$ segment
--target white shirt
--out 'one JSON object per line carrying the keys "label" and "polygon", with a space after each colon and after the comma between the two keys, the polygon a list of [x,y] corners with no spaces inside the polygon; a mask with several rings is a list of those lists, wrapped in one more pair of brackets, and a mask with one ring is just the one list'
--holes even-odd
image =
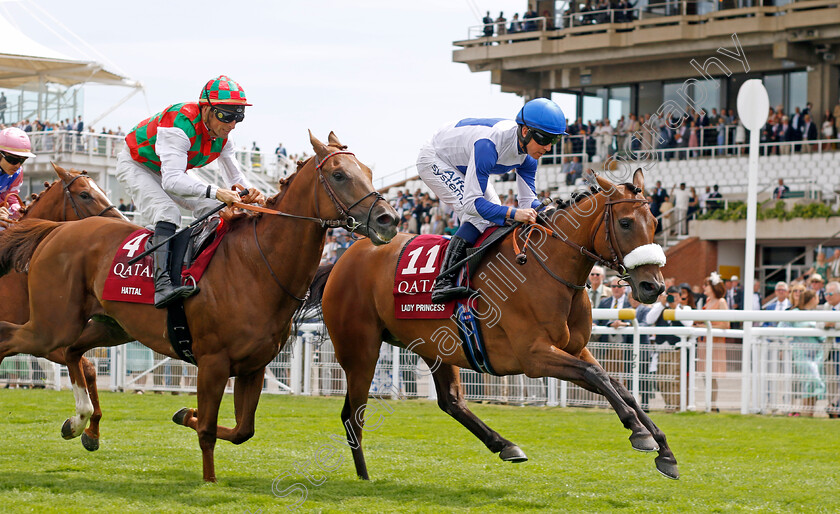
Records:
{"label": "white shirt", "polygon": [[[158,127],[155,150],[161,161],[162,188],[168,193],[183,197],[205,197],[208,185],[186,173],[187,167],[187,154],[190,148],[190,141],[185,132],[178,127]],[[237,183],[249,189],[253,186],[244,176],[235,158],[233,145],[230,139],[228,139],[217,161],[226,182],[226,187],[230,188]],[[215,198],[218,187],[211,184],[210,198]]]}
{"label": "white shirt", "polygon": [[676,209],[687,210],[689,206],[690,198],[690,191],[686,189],[676,189],[672,192],[674,199],[674,205]]}

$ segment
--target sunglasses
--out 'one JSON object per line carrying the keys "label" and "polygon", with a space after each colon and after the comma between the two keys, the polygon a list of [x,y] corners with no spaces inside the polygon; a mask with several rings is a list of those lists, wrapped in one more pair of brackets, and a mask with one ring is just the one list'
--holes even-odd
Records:
{"label": "sunglasses", "polygon": [[590,273],[590,276],[601,276],[601,274],[599,273]]}
{"label": "sunglasses", "polygon": [[225,111],[214,107],[213,112],[216,118],[223,123],[230,123],[234,121],[238,122],[242,122],[244,119],[244,113],[237,113]]}
{"label": "sunglasses", "polygon": [[19,165],[26,161],[27,157],[22,157],[5,153],[6,152],[1,152],[2,156],[9,164],[14,165]]}
{"label": "sunglasses", "polygon": [[543,146],[550,145],[554,145],[558,143],[561,139],[561,135],[552,134],[536,129],[531,128],[530,132],[534,141],[539,145]]}
{"label": "sunglasses", "polygon": [[609,287],[613,288],[623,288],[626,286],[618,285],[613,285]]}

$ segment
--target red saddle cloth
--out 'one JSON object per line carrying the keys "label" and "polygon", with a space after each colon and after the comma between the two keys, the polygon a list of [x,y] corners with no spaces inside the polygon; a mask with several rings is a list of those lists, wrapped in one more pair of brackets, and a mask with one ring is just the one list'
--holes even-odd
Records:
{"label": "red saddle cloth", "polygon": [[[453,300],[442,304],[435,304],[430,300],[435,278],[439,275],[442,262],[450,239],[437,235],[420,235],[411,240],[403,250],[397,265],[394,288],[395,312],[396,319],[446,319],[452,316],[457,301]],[[474,246],[479,247],[498,227],[492,227],[483,233]]]}
{"label": "red saddle cloth", "polygon": [[[103,293],[103,300],[127,302],[131,303],[154,304],[154,277],[153,258],[151,254],[131,266],[126,262],[145,250],[147,241],[153,233],[146,229],[140,229],[130,234],[123,242],[116,253],[105,283]],[[216,236],[212,243],[196,258],[190,267],[183,270],[182,277],[190,277],[197,283],[201,278],[224,235],[227,231],[227,225],[223,221],[216,230]]]}
{"label": "red saddle cloth", "polygon": [[435,279],[439,275],[441,263],[450,240],[437,235],[420,235],[411,240],[403,250],[397,265],[393,294],[395,302],[395,318],[400,319],[447,319],[454,313],[455,300],[443,304],[434,304],[431,300],[431,293]]}

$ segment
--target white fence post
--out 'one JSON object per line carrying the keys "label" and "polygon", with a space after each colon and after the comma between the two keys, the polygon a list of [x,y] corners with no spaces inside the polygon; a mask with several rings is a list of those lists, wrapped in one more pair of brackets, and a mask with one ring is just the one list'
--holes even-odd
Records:
{"label": "white fence post", "polygon": [[399,398],[400,386],[400,347],[396,346],[392,346],[392,385],[393,385],[391,397],[395,400]]}
{"label": "white fence post", "polygon": [[548,377],[546,382],[547,384],[547,406],[554,407],[558,405],[557,389],[558,379],[553,377]]}
{"label": "white fence post", "polygon": [[639,388],[640,370],[640,336],[638,320],[634,317],[632,320],[633,332],[632,355],[632,383],[631,390],[632,394],[638,403],[641,404]]}
{"label": "white fence post", "polygon": [[291,364],[290,377],[292,394],[298,395],[301,394],[302,371],[303,357],[303,343],[302,338],[299,337],[294,339],[294,342],[291,354]]}

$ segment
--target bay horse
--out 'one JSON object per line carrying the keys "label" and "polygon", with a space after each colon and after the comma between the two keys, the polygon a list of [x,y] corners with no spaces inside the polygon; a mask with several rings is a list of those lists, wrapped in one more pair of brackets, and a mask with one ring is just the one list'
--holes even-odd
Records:
{"label": "bay horse", "polygon": [[[332,132],[327,146],[309,134],[315,154],[281,185],[281,191],[265,203],[270,213],[234,218],[201,280],[200,293],[184,301],[193,339],[193,353],[198,363],[197,409],[181,409],[172,420],[196,431],[201,449],[204,481],[216,481],[214,450],[217,438],[240,444],[253,437],[255,413],[267,364],[277,355],[290,330],[293,314],[302,302],[319,264],[328,227],[342,227],[367,237],[372,244],[385,244],[395,236],[398,216],[393,208],[373,189],[370,169],[349,153]],[[74,356],[96,346],[114,346],[134,339],[160,353],[177,358],[166,334],[166,312],[151,305],[102,301],[103,286],[119,245],[138,227],[120,220],[90,218],[74,223],[24,222],[0,235],[0,272],[29,265],[30,321],[23,325],[0,323],[0,360],[13,353],[45,354],[66,346]],[[236,422],[235,428],[218,427],[218,410],[230,376],[235,376],[234,399]],[[83,384],[84,378],[72,361],[67,366]],[[77,396],[77,404],[87,402],[86,397]]]}
{"label": "bay horse", "polygon": [[[655,466],[664,476],[675,479],[679,476],[675,458],[664,436],[622,383],[608,375],[586,347],[591,333],[591,304],[583,286],[595,261],[617,270],[630,285],[636,300],[651,304],[665,288],[659,267],[664,264],[664,253],[653,241],[656,222],[643,195],[644,177],[640,168],[635,172],[632,184],[616,184],[597,176],[598,191],[576,199],[570,207],[560,208],[541,218],[552,234],[529,227],[507,236],[475,270],[471,286],[478,291],[475,316],[481,320],[486,355],[498,375],[524,374],[530,378],[551,377],[566,380],[605,396],[625,427],[631,431],[630,440],[634,450],[659,452]],[[338,359],[347,376],[347,391],[341,415],[359,478],[369,479],[361,442],[364,412],[382,341],[413,350],[428,364],[433,376],[440,408],[465,426],[491,450],[507,461],[528,460],[518,447],[482,423],[467,407],[461,388],[457,368],[472,368],[461,345],[455,318],[440,320],[396,320],[393,294],[396,266],[405,245],[413,235],[400,233],[388,246],[376,247],[364,241],[352,245],[333,267],[323,267],[314,281],[307,309],[321,303],[322,314]],[[512,249],[515,237],[522,238],[530,230],[533,258],[523,260],[518,250]]]}
{"label": "bay horse", "polygon": [[[56,221],[73,221],[93,216],[100,216],[126,219],[85,171],[67,170],[52,163],[58,179],[51,183],[44,183],[46,189],[36,196],[31,204],[23,209],[20,220],[37,219]],[[93,409],[89,416],[90,428],[86,429],[88,419],[77,416],[66,421],[62,429],[63,436],[67,439],[81,435],[84,429],[83,446],[92,451],[98,448],[99,430],[99,423],[101,416],[96,379],[96,367],[87,359],[79,355],[80,362],[85,378]],[[4,301],[0,303],[0,320],[17,324],[26,323],[30,318],[29,297],[26,274],[13,272],[0,278],[0,291],[3,291]],[[61,364],[67,364],[64,348],[59,348],[45,356],[48,360]],[[72,384],[74,376],[70,375]]]}

